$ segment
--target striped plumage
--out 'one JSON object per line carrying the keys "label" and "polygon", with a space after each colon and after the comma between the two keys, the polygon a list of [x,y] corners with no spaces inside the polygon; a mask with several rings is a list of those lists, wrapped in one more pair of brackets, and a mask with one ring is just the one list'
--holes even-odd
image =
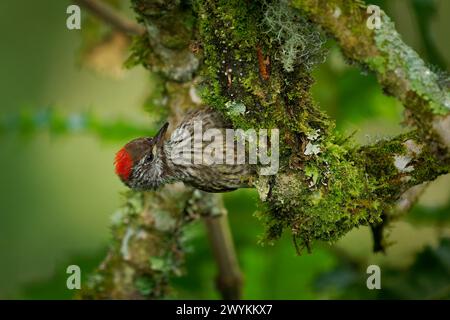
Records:
{"label": "striped plumage", "polygon": [[[221,115],[209,108],[205,107],[189,112],[179,126],[175,129],[166,141],[165,136],[167,123],[154,138],[138,138],[128,143],[118,154],[120,158],[116,157],[116,172],[125,184],[133,189],[142,190],[154,189],[164,184],[181,181],[198,189],[209,192],[223,192],[250,186],[250,181],[255,172],[255,165],[243,164],[238,164],[234,161],[230,164],[225,163],[226,148],[233,148],[229,154],[233,154],[236,161],[236,144],[226,144],[226,128],[232,128],[229,122],[225,121]],[[220,133],[223,138],[223,164],[206,162],[200,157],[212,142],[201,138],[207,129],[213,129],[212,133],[215,135]],[[130,159],[132,164],[129,172],[124,172],[118,169],[124,167],[122,158],[124,154]],[[201,127],[201,131],[195,131],[195,126]],[[196,157],[201,161],[195,162]]]}

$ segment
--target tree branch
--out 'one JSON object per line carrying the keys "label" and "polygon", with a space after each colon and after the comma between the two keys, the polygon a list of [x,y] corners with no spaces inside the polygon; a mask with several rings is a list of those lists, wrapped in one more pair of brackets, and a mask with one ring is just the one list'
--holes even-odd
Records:
{"label": "tree branch", "polygon": [[386,227],[393,221],[398,219],[408,212],[414,206],[429,184],[429,182],[425,182],[425,183],[418,185],[412,187],[403,193],[398,200],[391,210],[383,213],[382,215],[382,219],[381,223],[371,224],[372,235],[373,237],[373,252],[381,252],[385,253],[387,247],[391,244],[387,242],[385,232]]}
{"label": "tree branch", "polygon": [[141,35],[145,34],[145,28],[123,16],[113,8],[107,4],[99,0],[76,0],[74,1],[87,9],[93,14],[117,30],[128,35]]}
{"label": "tree branch", "polygon": [[[79,298],[86,299],[143,299],[168,297],[171,293],[169,278],[181,275],[184,262],[184,248],[186,240],[184,234],[185,226],[198,217],[217,219],[225,218],[224,209],[220,205],[219,195],[202,193],[179,184],[165,186],[161,191],[141,193],[129,192],[125,206],[114,215],[112,228],[113,236],[113,243],[107,257],[90,279],[87,285],[80,293]],[[230,232],[226,229],[220,228],[215,227],[212,231],[225,232]],[[220,245],[221,238],[215,243]]]}
{"label": "tree branch", "polygon": [[221,293],[223,299],[230,299],[234,300],[241,299],[242,293],[242,285],[243,281],[242,276],[237,259],[232,237],[227,219],[226,212],[222,213],[224,214],[204,217],[205,225],[206,223],[212,251],[215,257],[219,269],[219,273],[216,282],[217,287]]}
{"label": "tree branch", "polygon": [[[290,5],[299,9],[336,39],[345,56],[349,59],[357,62],[374,72],[383,88],[386,92],[401,101],[408,112],[406,113],[409,124],[417,126],[425,138],[429,137],[432,130],[449,148],[450,134],[450,127],[448,117],[444,130],[433,130],[433,126],[439,126],[448,114],[450,110],[450,93],[448,85],[448,75],[434,73],[423,61],[418,54],[404,43],[390,18],[380,9],[380,15],[381,23],[380,28],[371,29],[367,27],[367,20],[371,14],[367,13],[367,7],[361,0],[335,0],[331,1],[319,0],[292,0]],[[339,15],[334,14],[339,11]]]}
{"label": "tree branch", "polygon": [[[115,218],[113,226],[113,244],[106,259],[92,276],[88,286],[83,289],[79,297],[85,299],[143,299],[168,297],[171,293],[169,281],[171,277],[180,275],[184,261],[184,228],[197,217],[203,217],[219,269],[218,279],[218,288],[225,299],[240,299],[242,280],[227,219],[227,213],[219,194],[209,194],[177,184],[165,186],[161,191],[140,193],[128,192],[126,204]],[[169,2],[158,4],[153,12],[148,6],[151,2],[134,1],[135,8],[145,22],[147,34],[145,45],[151,47],[151,51],[144,49],[148,56],[137,53],[143,64],[161,75],[164,83],[164,107],[168,107],[172,131],[183,117],[186,111],[194,106],[192,87],[195,81],[194,76],[198,68],[198,62],[189,48],[190,36],[185,25],[180,26],[165,16],[171,14],[170,9],[180,15],[180,9]],[[114,12],[96,1],[78,1],[86,4],[107,21],[112,21],[117,26],[123,29],[124,23],[117,24],[118,19],[114,18]],[[173,41],[168,38],[180,32],[189,35],[181,40],[183,45],[173,46]],[[167,41],[172,43],[168,48]],[[162,11],[164,14],[159,20]]]}
{"label": "tree branch", "polygon": [[[371,146],[357,147],[334,133],[334,124],[312,100],[310,90],[312,82],[310,70],[320,51],[318,31],[305,19],[298,18],[298,11],[289,7],[282,1],[263,4],[250,4],[240,0],[233,0],[226,3],[219,1],[199,1],[200,33],[208,78],[205,101],[223,113],[239,128],[280,128],[281,170],[273,177],[261,176],[254,182],[266,209],[262,216],[268,225],[266,238],[269,242],[279,237],[283,229],[290,229],[299,248],[308,247],[313,240],[334,241],[356,226],[380,223],[383,212],[389,211],[404,192],[411,187],[433,179],[449,171],[449,158],[446,141],[450,121],[439,122],[441,131],[435,130],[435,122],[447,112],[448,92],[441,88],[436,75],[429,70],[418,56],[403,43],[387,17],[382,13],[384,23],[380,31],[372,31],[366,27],[366,8],[360,1],[290,1],[292,5],[299,9],[316,24],[322,27],[335,37],[347,57],[371,68],[387,91],[401,100],[411,113],[409,122],[416,126],[417,130]],[[234,100],[245,104],[245,114],[231,114],[227,108]],[[233,76],[231,80],[224,75],[230,68]],[[337,3],[340,7],[340,17],[335,15]],[[313,145],[315,153],[307,152]]]}
{"label": "tree branch", "polygon": [[[274,241],[286,229],[290,230],[297,248],[309,247],[314,240],[335,241],[355,227],[380,223],[385,214],[394,208],[400,197],[409,189],[449,172],[450,120],[448,113],[448,89],[441,86],[437,75],[429,70],[418,56],[402,42],[387,16],[382,13],[383,24],[380,30],[372,31],[366,27],[366,7],[359,1],[294,0],[289,3],[303,12],[300,18],[297,10],[280,1],[263,3],[243,0],[198,0],[193,7],[179,5],[178,1],[132,0],[133,5],[147,31],[146,41],[134,49],[134,54],[143,65],[160,74],[166,81],[167,106],[174,120],[194,104],[189,93],[196,75],[202,73],[202,98],[205,103],[223,114],[239,129],[280,129],[280,170],[276,176],[257,176],[254,183],[263,204],[260,215],[266,225],[266,241]],[[316,24],[335,37],[347,57],[372,70],[386,91],[403,102],[407,111],[407,121],[416,130],[369,146],[357,146],[334,132],[334,124],[314,102],[310,91],[312,83],[311,67],[321,61],[320,37]],[[105,279],[118,279],[133,289],[124,291],[131,298],[137,289],[127,279],[144,274],[151,283],[158,279],[158,286],[149,288],[141,281],[139,287],[156,298],[167,293],[167,274],[174,273],[182,256],[179,242],[186,211],[193,211],[191,193],[184,189],[172,194],[169,186],[159,193],[148,194],[155,207],[136,217],[132,229],[120,227],[116,237],[125,249],[129,243],[141,254],[130,255],[130,260],[123,259],[123,250],[113,249],[100,276],[104,275]],[[205,218],[223,279],[230,278],[235,282],[222,291],[230,296],[238,293],[240,286],[240,274],[236,266],[235,252],[229,249],[230,236],[223,221]],[[120,296],[122,285],[107,286],[110,281],[101,281],[93,288],[107,287],[108,297]],[[161,250],[154,254],[147,246],[135,245],[142,228],[149,242]],[[147,228],[153,230],[168,218],[177,227],[146,234]],[[246,112],[232,112],[229,107],[235,103],[243,104]],[[173,260],[161,262],[163,252],[169,252]],[[158,257],[149,266],[149,256]],[[162,210],[166,206],[171,206],[171,210]],[[303,14],[315,23],[310,23]]]}
{"label": "tree branch", "polygon": [[228,221],[228,213],[224,206],[222,198],[219,195],[207,193],[197,190],[194,197],[190,200],[190,210],[193,214],[201,216],[205,224],[212,252],[217,264],[219,270],[216,280],[216,284],[217,288],[221,294],[223,299],[232,299],[234,300],[241,299],[243,281],[235,250],[231,232]]}
{"label": "tree branch", "polygon": [[[407,175],[391,183],[396,186],[402,183],[403,187],[392,193],[392,200],[399,197],[396,206],[384,212],[381,223],[372,224],[375,251],[384,251],[383,228],[388,222],[399,217],[410,209],[426,187],[427,183],[419,184],[423,181],[431,180],[437,175],[428,173],[432,167],[440,166],[443,170],[440,174],[448,172],[448,148],[450,148],[450,96],[447,76],[443,72],[439,74],[432,71],[420,58],[415,52],[404,43],[395,28],[394,24],[384,12],[380,11],[381,27],[372,29],[367,27],[368,17],[374,13],[368,13],[367,8],[362,1],[355,0],[347,1],[338,0],[334,1],[312,0],[292,0],[290,5],[299,9],[336,39],[345,56],[349,59],[358,63],[374,72],[385,92],[395,97],[402,102],[406,110],[405,114],[406,118],[405,123],[418,128],[418,139],[408,141],[416,145],[430,145],[429,153],[435,160],[423,167],[425,179],[412,179]],[[400,164],[403,158],[405,165],[414,161],[410,156],[415,151],[409,150],[410,155],[402,158],[398,155],[394,155],[394,163]],[[364,158],[371,164],[370,158]],[[408,171],[405,166],[401,171]],[[400,190],[406,191],[399,195]],[[382,160],[378,156],[374,159]],[[415,166],[411,164],[410,169]],[[377,179],[382,180],[383,176]]]}

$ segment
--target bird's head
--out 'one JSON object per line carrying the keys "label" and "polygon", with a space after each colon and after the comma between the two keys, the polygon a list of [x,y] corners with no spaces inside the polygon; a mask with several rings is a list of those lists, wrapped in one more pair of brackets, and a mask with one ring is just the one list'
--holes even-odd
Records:
{"label": "bird's head", "polygon": [[134,139],[128,143],[116,153],[115,162],[115,171],[124,184],[133,189],[138,190],[150,190],[155,189],[165,183],[167,179],[167,175],[165,163],[164,146],[165,136],[168,126],[167,122],[154,137],[147,137]]}

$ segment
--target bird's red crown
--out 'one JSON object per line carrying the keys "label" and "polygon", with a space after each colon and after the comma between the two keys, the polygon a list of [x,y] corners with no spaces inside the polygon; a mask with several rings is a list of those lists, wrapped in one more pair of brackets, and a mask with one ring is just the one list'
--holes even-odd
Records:
{"label": "bird's red crown", "polygon": [[115,171],[118,176],[124,181],[128,180],[130,176],[132,170],[133,162],[132,158],[125,148],[121,148],[116,154],[115,159]]}

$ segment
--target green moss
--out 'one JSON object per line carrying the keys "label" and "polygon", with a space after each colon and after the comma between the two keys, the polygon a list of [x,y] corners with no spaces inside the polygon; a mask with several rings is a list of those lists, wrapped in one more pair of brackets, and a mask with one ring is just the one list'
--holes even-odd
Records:
{"label": "green moss", "polygon": [[140,276],[135,279],[135,283],[134,283],[136,288],[141,295],[145,297],[149,297],[152,293],[155,287],[155,284],[154,279],[148,276]]}
{"label": "green moss", "polygon": [[404,155],[405,149],[403,142],[407,140],[407,135],[391,141],[387,141],[358,149],[359,160],[358,165],[361,166],[370,178],[373,188],[372,192],[382,201],[388,202],[396,199],[400,195],[400,191],[398,183],[392,183],[392,179],[398,174],[398,170],[394,164],[393,154]]}
{"label": "green moss", "polygon": [[[340,145],[331,132],[334,125],[312,100],[309,90],[313,82],[305,63],[296,62],[291,65],[293,72],[286,73],[286,60],[277,58],[286,44],[283,40],[279,42],[268,36],[276,28],[285,28],[284,22],[268,26],[264,18],[268,8],[255,5],[244,0],[218,1],[213,5],[209,2],[197,1],[201,26],[200,31],[204,45],[206,66],[204,70],[206,81],[203,98],[208,104],[221,111],[239,128],[281,128],[281,162],[285,169],[276,176],[268,179],[260,177],[255,184],[265,204],[261,208],[259,216],[266,222],[265,242],[270,242],[279,237],[283,229],[289,228],[296,239],[300,240],[302,246],[308,247],[310,242],[317,240],[334,241],[354,227],[378,221],[380,216],[379,203],[370,197],[371,185],[367,183],[362,168],[354,165],[346,146]],[[304,41],[304,50],[317,48],[317,43],[311,43],[315,37],[315,30],[302,27],[302,31],[312,34],[290,35],[297,36]],[[310,142],[316,144],[321,152],[315,154],[305,154],[305,146]],[[229,112],[229,107],[240,103],[245,104],[245,112]],[[271,62],[267,66],[268,77],[264,77],[261,68],[261,58]],[[284,10],[278,5],[271,5],[269,18],[273,18],[277,9]],[[289,19],[300,19],[292,14]],[[291,25],[296,21],[284,21]]]}
{"label": "green moss", "polygon": [[359,226],[380,221],[381,210],[380,203],[372,197],[372,185],[366,178],[364,170],[352,162],[351,155],[344,146],[338,145],[332,142],[325,142],[321,144],[324,149],[321,155],[310,160],[302,172],[284,174],[279,177],[271,189],[271,195],[267,201],[270,208],[268,222],[271,227],[266,235],[269,240],[280,235],[272,230],[286,228],[290,229],[295,239],[299,241],[298,251],[305,247],[309,248],[311,243],[318,240],[333,242],[353,228]]}
{"label": "green moss", "polygon": [[[281,171],[274,177],[258,177],[255,181],[262,203],[258,216],[265,221],[266,227],[265,241],[271,243],[286,229],[291,231],[299,250],[317,240],[333,242],[353,228],[363,225],[380,223],[382,213],[390,209],[405,187],[425,180],[425,174],[434,175],[440,172],[435,158],[423,158],[429,169],[419,166],[410,178],[410,184],[404,182],[395,165],[393,154],[402,154],[406,151],[404,145],[405,139],[416,139],[419,133],[429,135],[431,132],[416,132],[397,137],[391,141],[383,141],[375,145],[357,149],[333,132],[334,124],[311,99],[310,88],[313,82],[307,62],[298,60],[297,52],[316,52],[317,48],[315,29],[294,24],[306,20],[283,4],[268,1],[263,5],[243,0],[219,1],[196,0],[195,6],[199,21],[199,32],[203,46],[205,63],[202,71],[205,79],[201,96],[206,103],[224,114],[237,128],[280,128],[280,159]],[[324,1],[319,13],[316,1],[292,1],[293,5],[302,9],[327,29],[342,28],[335,32],[340,42],[350,45],[343,48],[349,57],[366,64],[386,79],[405,62],[395,60],[389,55],[395,49],[405,53],[404,59],[414,58],[410,51],[390,47],[391,40],[396,43],[398,39],[373,39],[373,32],[365,27],[365,16],[363,2],[349,1],[334,1],[342,9],[344,22],[338,25],[332,16],[336,6]],[[412,82],[416,94],[403,97],[405,101],[412,101],[420,110],[417,115],[427,116],[425,104],[438,98],[423,99],[433,88]],[[420,82],[424,80],[418,73],[427,71],[417,64],[417,70],[400,70]],[[245,112],[229,112],[233,107],[241,104],[245,106]],[[384,47],[380,55],[376,46]],[[314,145],[313,151],[306,149]],[[424,82],[431,84],[431,78]],[[374,41],[380,41],[375,47]]]}
{"label": "green moss", "polygon": [[[407,141],[419,141],[419,131],[413,131],[389,140],[384,140],[372,145],[356,149],[340,138],[327,138],[320,142],[321,152],[307,160],[303,170],[284,172],[271,180],[257,180],[258,192],[268,195],[262,198],[267,209],[264,214],[260,214],[267,226],[265,238],[270,244],[281,235],[282,230],[289,229],[293,235],[299,251],[306,247],[309,251],[312,241],[326,241],[333,242],[352,229],[362,225],[374,225],[382,223],[383,214],[390,211],[402,193],[410,187],[432,179],[449,171],[449,161],[444,162],[436,156],[435,145],[419,146],[420,153],[413,156],[406,146]],[[402,172],[394,163],[395,156],[411,157],[414,161],[410,165],[413,170]]]}
{"label": "green moss", "polygon": [[[226,114],[236,127],[245,129],[252,128],[280,128],[287,127],[298,134],[305,134],[316,129],[320,129],[325,132],[330,124],[323,113],[311,101],[309,89],[312,84],[312,79],[310,75],[305,69],[305,64],[297,63],[292,73],[286,76],[282,62],[278,58],[282,48],[274,42],[268,34],[269,28],[263,21],[266,8],[256,3],[240,0],[231,1],[217,1],[213,4],[206,1],[196,1],[205,59],[205,66],[202,70],[206,80],[201,94],[204,101],[209,105]],[[245,115],[239,112],[227,114],[227,105],[241,103],[245,105],[246,109]],[[317,43],[308,43],[314,36],[308,38],[308,34],[301,34],[304,45],[317,47]],[[311,33],[316,32],[309,29]],[[295,149],[297,146],[290,146]]]}
{"label": "green moss", "polygon": [[[387,141],[382,141],[374,145],[363,147],[358,150],[359,158],[359,165],[364,167],[364,169],[373,180],[371,183],[376,187],[373,191],[376,197],[388,203],[396,201],[399,196],[409,188],[425,181],[429,181],[435,179],[436,177],[449,171],[449,160],[444,156],[439,156],[440,152],[435,149],[440,147],[434,143],[428,143],[422,144],[415,141],[421,141],[421,132],[417,130],[399,136],[394,139]],[[394,163],[395,156],[403,157],[412,159],[408,166],[410,170],[402,172]],[[420,154],[413,154],[406,146],[407,140],[419,145]],[[441,154],[446,154],[443,150]]]}
{"label": "green moss", "polygon": [[411,174],[411,178],[410,185],[415,185],[420,183],[424,181],[429,181],[433,180],[439,176],[450,172],[450,158],[447,149],[437,150],[438,146],[434,144],[426,143],[428,144],[422,145],[422,151],[420,155],[416,160],[417,163],[420,163],[420,166],[415,169]]}
{"label": "green moss", "polygon": [[376,56],[374,57],[370,57],[365,60],[367,65],[373,70],[377,70],[382,73],[385,73],[386,69],[386,60],[384,57],[380,56]]}
{"label": "green moss", "polygon": [[136,66],[141,64],[145,65],[147,57],[150,53],[150,49],[148,40],[146,36],[142,35],[143,36],[137,36],[133,38],[130,51],[131,52],[124,64],[125,67],[129,69]]}

